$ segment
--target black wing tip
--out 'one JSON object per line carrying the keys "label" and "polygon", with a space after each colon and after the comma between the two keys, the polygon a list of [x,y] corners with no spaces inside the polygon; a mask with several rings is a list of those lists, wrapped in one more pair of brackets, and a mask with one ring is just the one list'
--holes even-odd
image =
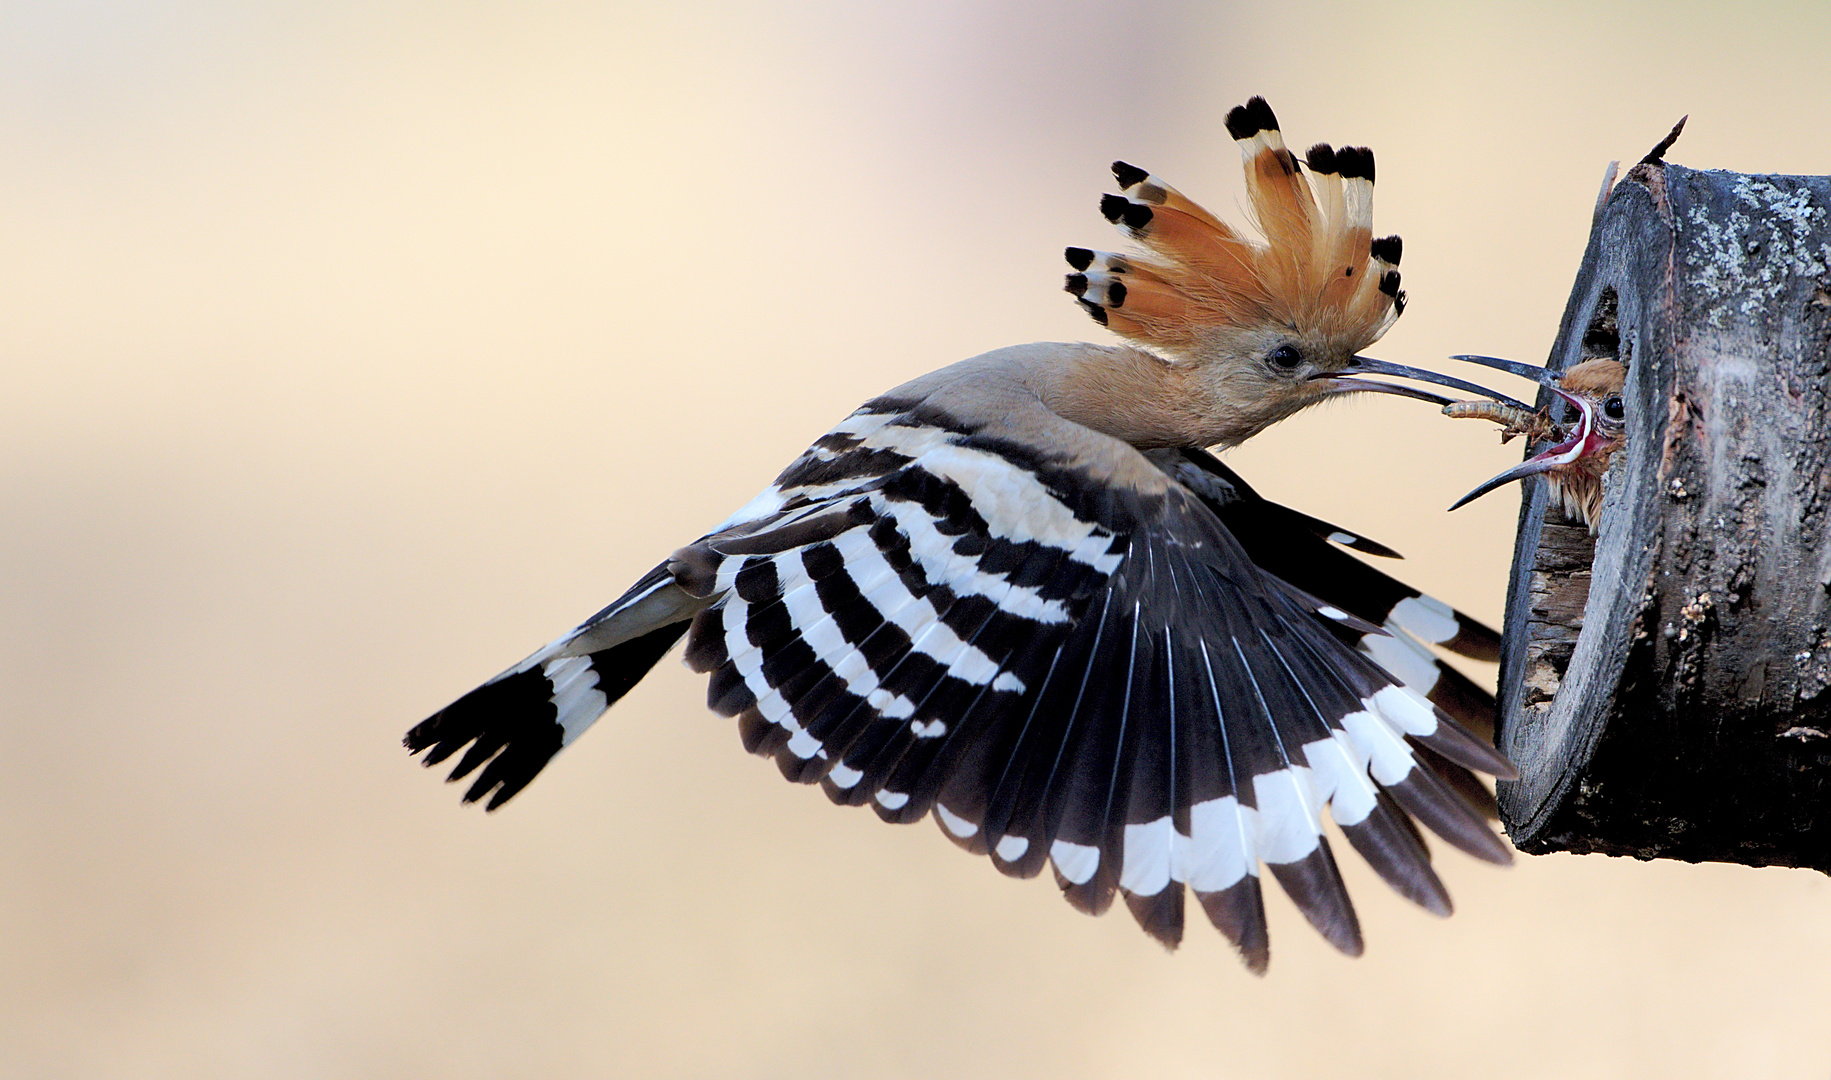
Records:
{"label": "black wing tip", "polygon": [[1292,862],[1267,864],[1273,875],[1315,930],[1336,949],[1348,956],[1357,957],[1364,953],[1364,941],[1359,923],[1327,841],[1319,837],[1315,849],[1303,857]]}
{"label": "black wing tip", "polygon": [[1402,239],[1397,234],[1375,239],[1371,242],[1370,249],[1372,257],[1396,267],[1400,264],[1402,252]]}
{"label": "black wing tip", "polygon": [[1478,808],[1472,805],[1426,765],[1418,763],[1398,783],[1387,785],[1387,789],[1404,810],[1438,837],[1469,856],[1497,865],[1506,866],[1513,862],[1512,848],[1492,830]]}
{"label": "black wing tip", "polygon": [[1414,736],[1418,743],[1459,766],[1504,780],[1518,780],[1518,769],[1505,754],[1485,740],[1473,733],[1434,703],[1432,707],[1437,719],[1437,730],[1426,736]]}
{"label": "black wing tip", "polygon": [[1181,943],[1184,931],[1184,889],[1181,882],[1172,881],[1156,893],[1148,895],[1140,895],[1121,889],[1128,908],[1141,929],[1168,951],[1174,952]]}
{"label": "black wing tip", "polygon": [[1372,556],[1403,561],[1403,555],[1394,549],[1360,534],[1350,533],[1345,530],[1334,529],[1324,537],[1341,546]]}
{"label": "black wing tip", "polygon": [[1394,802],[1388,793],[1379,792],[1372,810],[1362,822],[1342,827],[1343,835],[1381,879],[1398,894],[1434,915],[1446,917],[1453,913],[1453,904],[1446,888],[1432,867],[1429,850],[1414,824]]}
{"label": "black wing tip", "polygon": [[1090,249],[1072,246],[1064,249],[1064,259],[1077,271],[1086,271],[1092,264],[1094,257],[1094,252]]}
{"label": "black wing tip", "polygon": [[[1107,871],[1109,860],[1106,852],[1102,852],[1100,867],[1090,880],[1078,884],[1066,881],[1057,869],[1057,882],[1066,901],[1076,910],[1091,916],[1104,915],[1110,908],[1117,891],[1113,875]],[[1013,867],[1021,867],[1024,860],[1019,860]]]}
{"label": "black wing tip", "polygon": [[1500,661],[1500,632],[1457,611],[1456,636],[1443,643],[1443,648],[1474,661]]}
{"label": "black wing tip", "polygon": [[1248,971],[1263,977],[1268,969],[1270,956],[1268,931],[1263,906],[1262,890],[1258,876],[1250,873],[1240,881],[1219,891],[1197,893],[1198,900],[1213,925],[1235,947]]}

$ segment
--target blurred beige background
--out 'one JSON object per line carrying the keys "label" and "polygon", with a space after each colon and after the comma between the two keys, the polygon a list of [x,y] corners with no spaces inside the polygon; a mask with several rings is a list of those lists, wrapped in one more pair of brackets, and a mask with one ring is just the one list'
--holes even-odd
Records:
{"label": "blurred beige background", "polygon": [[[0,799],[0,1077],[780,1077],[1117,1076],[1831,1077],[1831,881],[1809,872],[1549,856],[1501,871],[1443,854],[1459,914],[1435,921],[1350,867],[1370,946],[1359,962],[1337,957],[1274,898],[1272,973],[1253,979],[1205,925],[1167,956],[1118,914],[1090,921],[1036,882],[1009,882],[924,827],[893,829],[784,782],[701,705],[702,683],[670,661],[503,813],[472,810],[399,748],[404,728],[596,609],[660,556],[729,512],[852,405],[912,375],[1005,343],[1103,336],[1059,290],[1062,245],[1112,243],[1095,205],[1115,156],[1147,166],[1224,213],[1243,198],[1223,111],[1257,92],[1272,100],[1294,144],[1364,142],[1379,153],[1378,229],[1404,235],[1410,311],[1374,354],[1427,365],[1456,350],[1543,360],[1567,293],[1605,163],[1637,157],[1689,112],[1674,161],[1749,171],[1831,173],[1825,5],[1352,5],[874,4],[82,3],[0,5],[0,714],[8,746]],[[1500,494],[1450,516],[1442,507],[1517,454],[1414,403],[1364,400],[1297,419],[1230,458],[1261,490],[1398,546],[1410,580],[1498,621],[1516,502]]]}

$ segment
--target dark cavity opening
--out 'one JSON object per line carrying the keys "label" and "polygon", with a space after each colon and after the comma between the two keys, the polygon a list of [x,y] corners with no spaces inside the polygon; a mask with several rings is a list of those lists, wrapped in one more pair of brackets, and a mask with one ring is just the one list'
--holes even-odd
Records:
{"label": "dark cavity opening", "polygon": [[1581,360],[1608,359],[1626,360],[1620,356],[1620,337],[1618,323],[1618,297],[1614,286],[1605,286],[1598,297],[1591,320],[1584,333],[1581,344]]}

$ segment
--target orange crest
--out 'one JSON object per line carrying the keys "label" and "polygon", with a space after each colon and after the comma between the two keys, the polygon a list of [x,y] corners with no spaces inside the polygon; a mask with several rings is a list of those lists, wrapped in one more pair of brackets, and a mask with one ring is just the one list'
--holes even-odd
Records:
{"label": "orange crest", "polygon": [[1276,118],[1262,97],[1230,111],[1225,124],[1241,148],[1257,237],[1230,226],[1157,177],[1121,161],[1111,167],[1123,193],[1102,198],[1102,213],[1144,251],[1131,256],[1070,247],[1068,288],[1096,320],[1126,337],[1178,359],[1197,360],[1240,333],[1275,327],[1308,340],[1324,353],[1348,357],[1379,338],[1403,310],[1406,296],[1399,287],[1400,238],[1373,238],[1370,227],[1375,162],[1370,149],[1316,144],[1301,162],[1285,145]]}

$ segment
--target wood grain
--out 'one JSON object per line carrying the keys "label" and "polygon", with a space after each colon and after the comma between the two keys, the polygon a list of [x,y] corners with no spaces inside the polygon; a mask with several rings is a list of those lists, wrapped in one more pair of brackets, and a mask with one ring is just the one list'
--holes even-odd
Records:
{"label": "wood grain", "polygon": [[1528,852],[1571,851],[1831,869],[1831,638],[1830,419],[1826,394],[1831,338],[1831,178],[1756,176],[1644,163],[1632,170],[1601,206],[1548,365],[1557,371],[1594,356],[1613,356],[1628,365],[1628,446],[1616,456],[1597,537],[1548,517],[1542,490],[1523,505],[1510,584],[1498,741],[1521,768],[1521,779],[1500,786],[1500,812],[1516,844]]}

